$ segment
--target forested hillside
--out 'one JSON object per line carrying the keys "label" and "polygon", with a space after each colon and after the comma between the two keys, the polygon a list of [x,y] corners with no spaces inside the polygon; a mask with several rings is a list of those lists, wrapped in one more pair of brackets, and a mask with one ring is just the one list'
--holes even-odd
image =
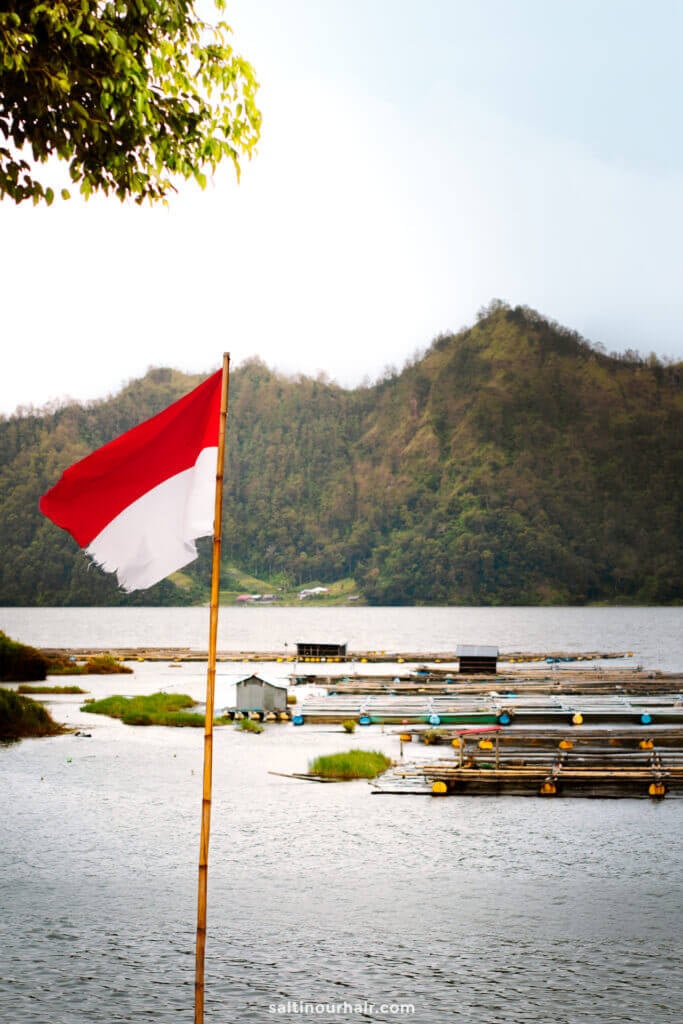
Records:
{"label": "forested hillside", "polygon": [[[326,381],[280,376],[254,359],[231,376],[224,537],[224,561],[282,586],[352,576],[369,603],[570,603],[623,601],[665,603],[683,599],[683,367],[662,365],[655,357],[612,357],[528,309],[494,302],[472,329],[436,339],[424,357],[373,386],[348,391]],[[107,401],[0,419],[0,604],[183,603],[205,599],[208,577],[209,543],[201,544],[202,556],[186,573],[145,592],[126,596],[79,552],[71,538],[40,515],[36,501],[67,465],[167,405],[200,381],[172,370],[157,368]]]}

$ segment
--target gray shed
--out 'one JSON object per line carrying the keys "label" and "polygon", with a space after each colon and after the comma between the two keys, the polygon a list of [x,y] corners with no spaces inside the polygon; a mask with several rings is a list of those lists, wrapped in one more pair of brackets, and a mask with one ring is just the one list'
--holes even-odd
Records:
{"label": "gray shed", "polygon": [[287,708],[287,688],[266,681],[255,675],[251,675],[236,684],[235,710],[242,712],[285,712]]}
{"label": "gray shed", "polygon": [[459,660],[459,673],[480,674],[497,674],[497,660],[499,652],[498,648],[493,646],[471,645],[457,645],[456,650],[456,656]]}

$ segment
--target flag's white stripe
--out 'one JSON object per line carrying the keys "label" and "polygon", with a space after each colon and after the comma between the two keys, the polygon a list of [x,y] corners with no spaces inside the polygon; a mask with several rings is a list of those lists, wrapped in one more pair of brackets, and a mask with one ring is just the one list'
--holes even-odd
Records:
{"label": "flag's white stripe", "polygon": [[106,571],[115,571],[121,586],[128,591],[147,588],[195,559],[197,555],[195,538],[212,534],[215,494],[217,447],[203,449],[193,467],[171,477],[135,501],[110,522],[90,543],[86,551]]}

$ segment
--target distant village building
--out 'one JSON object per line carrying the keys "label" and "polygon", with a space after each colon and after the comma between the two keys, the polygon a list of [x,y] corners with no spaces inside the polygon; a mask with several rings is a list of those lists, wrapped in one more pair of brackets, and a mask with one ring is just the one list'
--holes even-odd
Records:
{"label": "distant village building", "polygon": [[459,672],[469,674],[497,674],[497,660],[499,652],[498,647],[490,646],[457,645],[456,656],[459,661]]}
{"label": "distant village building", "polygon": [[318,587],[303,589],[300,591],[298,597],[300,601],[310,597],[329,593],[329,588],[318,586]]}

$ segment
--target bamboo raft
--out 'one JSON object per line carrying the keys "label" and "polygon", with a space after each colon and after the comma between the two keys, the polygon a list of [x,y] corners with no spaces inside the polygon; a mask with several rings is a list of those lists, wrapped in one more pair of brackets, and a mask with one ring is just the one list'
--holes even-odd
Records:
{"label": "bamboo raft", "polygon": [[683,674],[672,674],[627,672],[618,670],[578,671],[563,669],[558,672],[536,676],[520,673],[508,673],[494,677],[461,676],[454,674],[435,675],[431,670],[427,675],[391,676],[386,675],[372,676],[363,675],[341,678],[308,676],[309,681],[324,686],[330,696],[349,695],[454,695],[499,695],[511,690],[517,695],[542,694],[593,694],[606,695],[627,692],[632,695],[683,694]]}
{"label": "bamboo raft", "polygon": [[668,766],[660,770],[649,766],[634,768],[599,765],[591,769],[538,765],[533,766],[492,769],[434,767],[432,773],[418,772],[411,778],[397,770],[391,780],[384,780],[373,788],[373,795],[383,795],[522,796],[613,798],[625,797],[662,799],[666,796],[680,799],[683,795],[683,766]]}
{"label": "bamboo raft", "polygon": [[518,756],[532,757],[537,752],[556,753],[561,744],[582,754],[615,749],[624,752],[653,749],[672,753],[683,748],[683,725],[671,724],[638,725],[584,724],[579,728],[563,723],[543,725],[510,725],[506,727],[495,725],[472,728],[415,726],[411,728],[401,727],[400,732],[402,743],[423,743],[430,746],[452,746],[455,739],[465,751],[474,739],[475,746],[483,739],[493,740],[495,748],[503,748]]}
{"label": "bamboo raft", "polygon": [[542,724],[555,722],[579,726],[586,722],[639,723],[644,726],[654,723],[683,723],[683,697],[678,694],[643,696],[626,694],[606,696],[587,694],[575,698],[552,694],[463,696],[453,694],[448,696],[344,695],[321,697],[310,696],[298,709],[293,720],[296,725],[344,722],[355,719],[360,725],[381,724],[428,724],[433,726],[467,724],[479,725],[494,724],[510,725],[511,721]]}
{"label": "bamboo raft", "polygon": [[544,737],[536,737],[537,745],[533,745],[531,736],[511,735],[502,733],[480,730],[463,731],[453,742],[458,743],[452,759],[396,766],[375,781],[373,792],[380,795],[393,794],[483,796],[497,795],[557,797],[561,796],[662,798],[683,796],[683,729],[679,729],[672,746],[670,734],[652,731],[634,747],[631,735],[608,730],[577,743],[564,737],[558,744],[556,732],[554,749],[541,749]]}

